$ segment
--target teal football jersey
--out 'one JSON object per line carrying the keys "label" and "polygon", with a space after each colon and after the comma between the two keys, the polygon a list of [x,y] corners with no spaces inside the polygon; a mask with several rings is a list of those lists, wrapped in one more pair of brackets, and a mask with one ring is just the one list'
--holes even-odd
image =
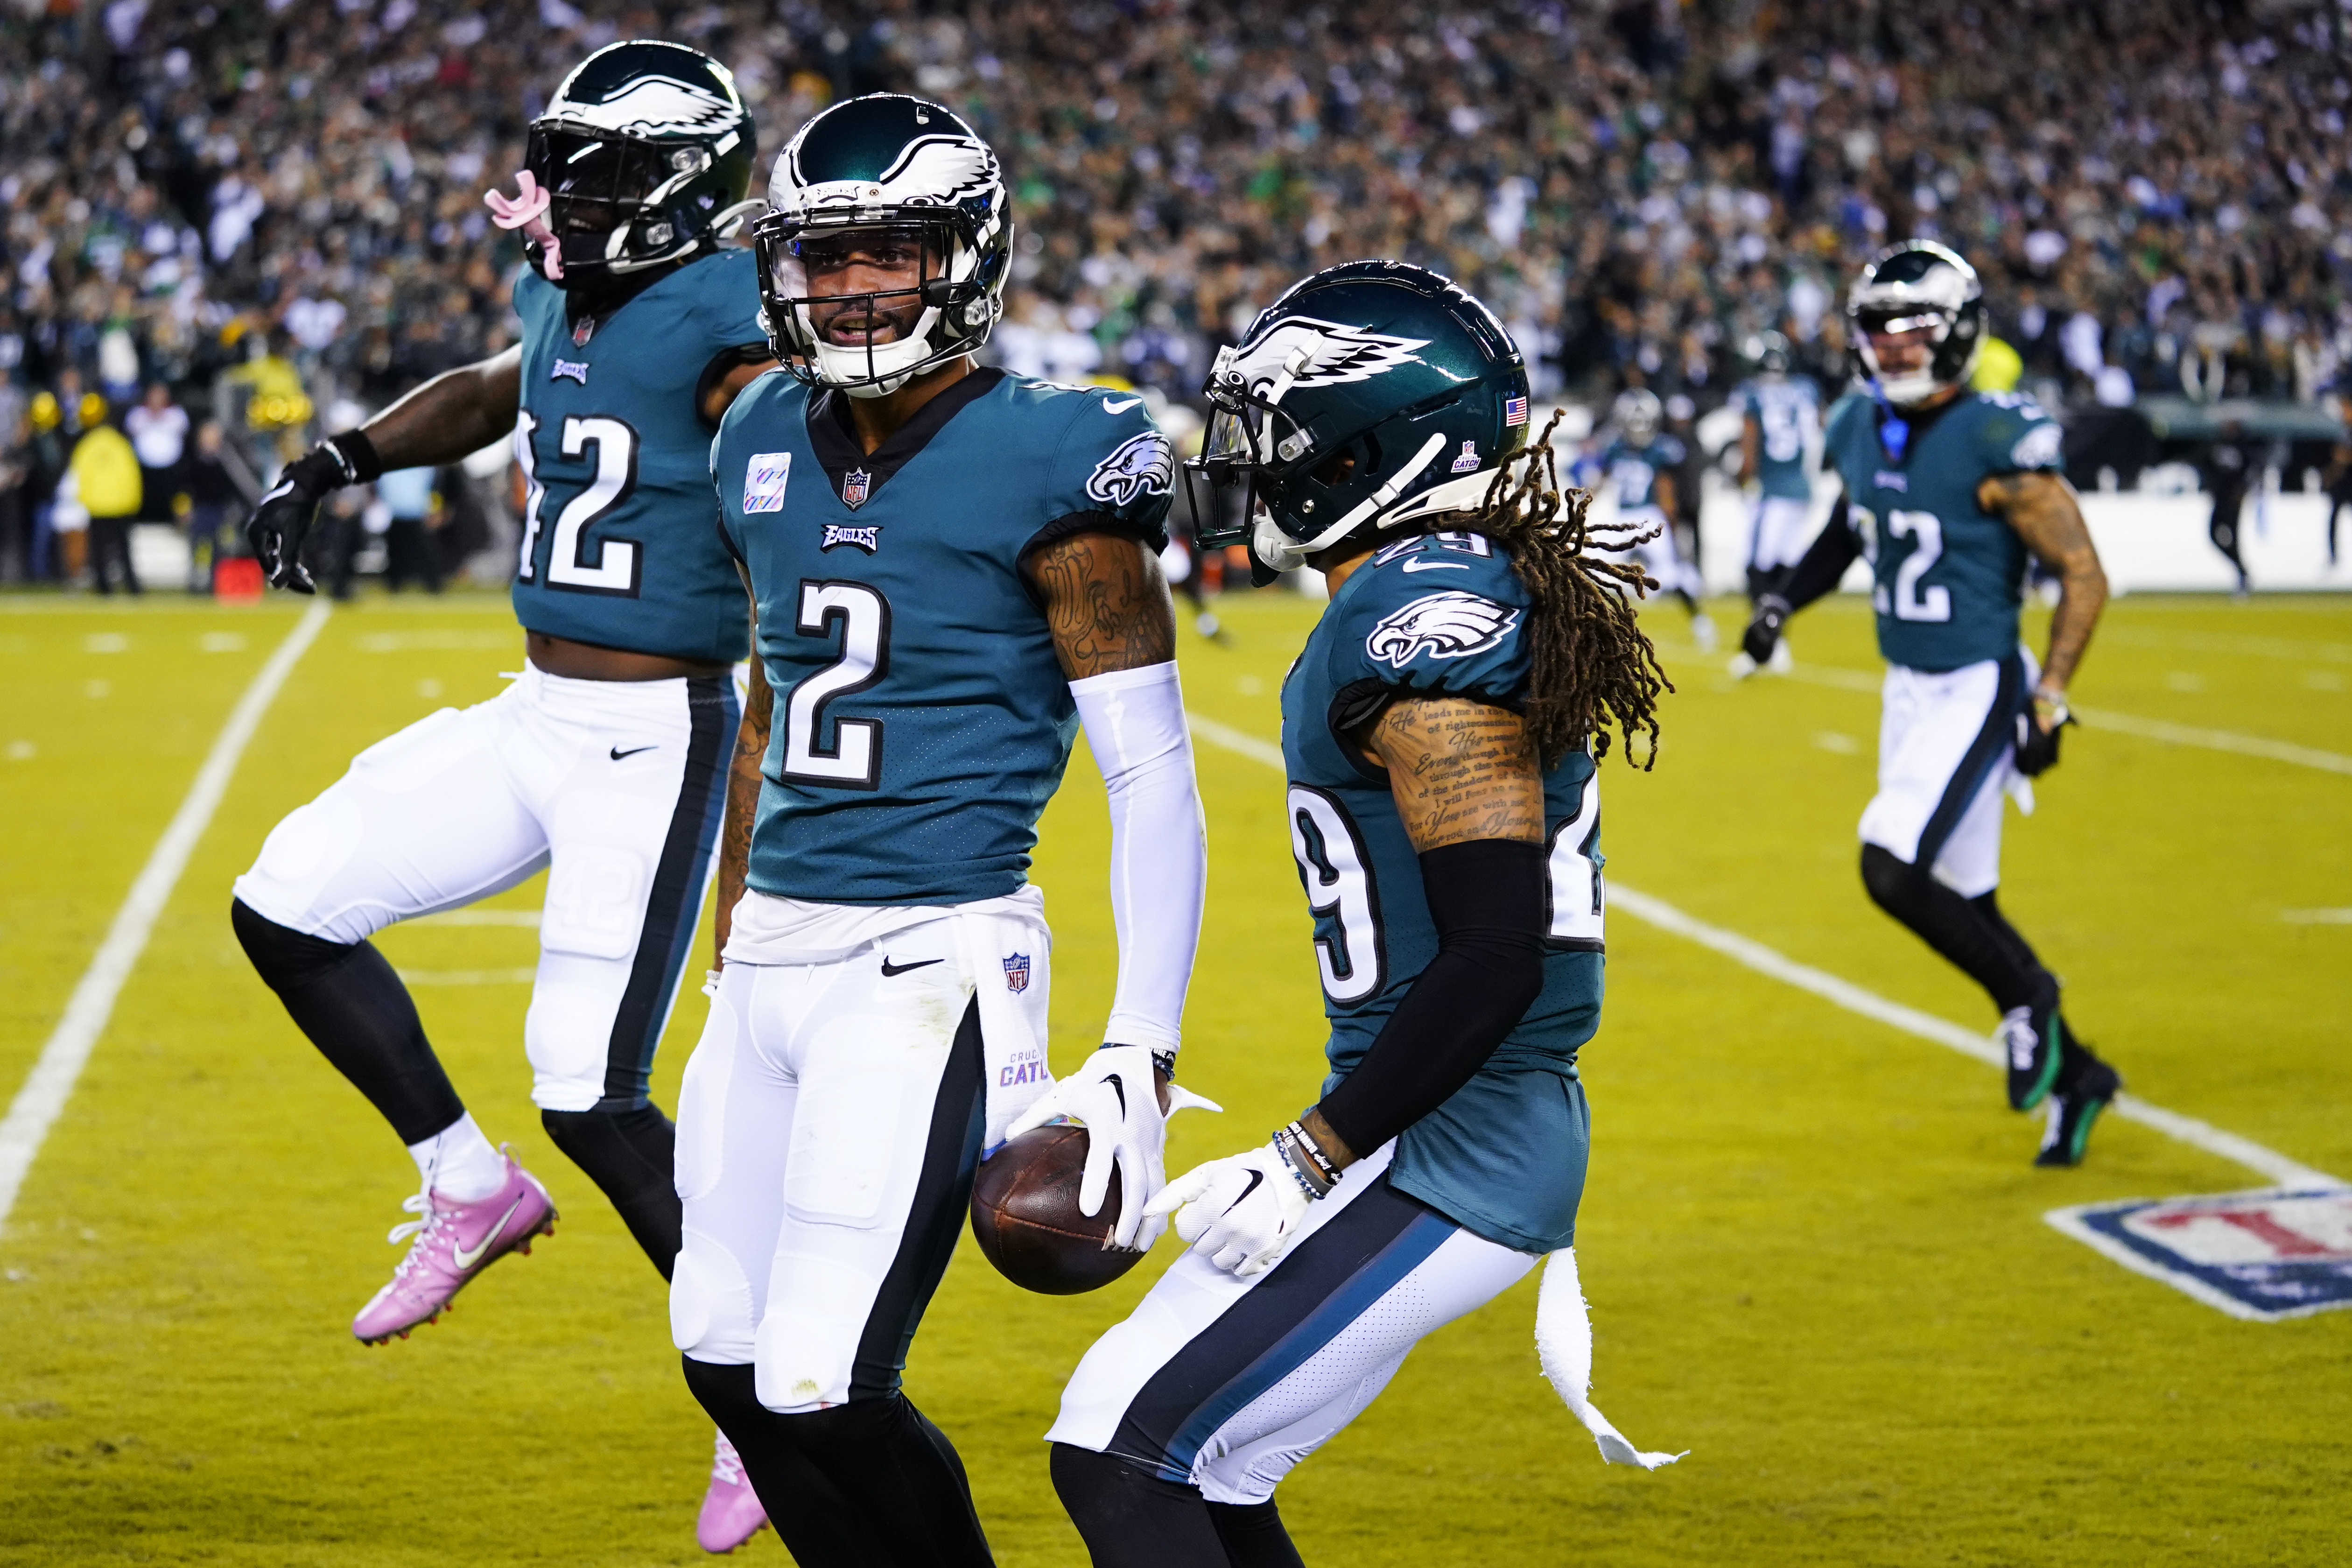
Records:
{"label": "teal football jersey", "polygon": [[697,384],[712,358],[728,348],[763,342],[753,254],[730,249],[679,268],[635,296],[583,339],[567,321],[563,292],[528,268],[515,284],[514,305],[523,322],[520,405],[515,451],[528,486],[513,602],[519,620],[529,630],[596,645],[688,659],[732,662],[745,657],[748,639],[741,581],[719,541],[708,466],[711,432],[694,405]]}
{"label": "teal football jersey", "polygon": [[1682,462],[1685,453],[1679,439],[1661,434],[1645,446],[1635,446],[1621,437],[1610,445],[1601,458],[1601,468],[1622,511],[1659,506],[1656,483],[1661,474],[1670,471]]}
{"label": "teal football jersey", "polygon": [[[1282,687],[1283,740],[1292,844],[1313,916],[1314,942],[1329,1025],[1328,1091],[1358,1063],[1438,947],[1414,851],[1385,777],[1347,739],[1394,696],[1458,696],[1521,710],[1529,681],[1528,598],[1500,548],[1475,533],[1441,533],[1400,541],[1375,553],[1336,593]],[[1545,778],[1549,927],[1542,993],[1471,1082],[1400,1135],[1390,1180],[1485,1238],[1522,1250],[1545,1251],[1570,1244],[1583,1178],[1588,1126],[1576,1053],[1596,1030],[1602,994],[1602,892],[1598,784],[1591,756],[1580,750],[1566,756]]]}
{"label": "teal football jersey", "polygon": [[1804,376],[1750,381],[1740,387],[1735,398],[1743,415],[1756,419],[1759,429],[1758,479],[1762,496],[1809,501],[1811,492],[1806,467],[1806,446],[1820,431],[1819,393],[1813,382]]}
{"label": "teal football jersey", "polygon": [[1979,505],[1976,490],[1988,476],[2062,468],[2062,428],[2029,397],[2011,393],[1966,393],[1925,420],[1907,419],[1858,390],[1843,395],[1830,412],[1825,437],[1825,458],[1843,480],[1851,521],[1874,574],[1873,599],[1881,653],[1889,662],[1932,672],[2006,657],[2019,646],[2020,611],[2028,552],[2013,528]]}
{"label": "teal football jersey", "polygon": [[734,402],[709,452],[727,542],[749,569],[757,605],[757,652],[774,693],[773,725],[749,864],[750,886],[773,895],[834,904],[949,904],[1002,896],[1024,886],[1038,816],[1058,784],[1078,729],[1075,701],[1057,662],[1041,598],[1024,573],[1024,557],[1039,546],[1083,531],[1124,532],[1162,550],[1172,474],[1171,448],[1133,395],[1053,385],[982,369],[950,385],[869,456],[848,430],[842,393],[812,391],[781,372],[758,379]]}

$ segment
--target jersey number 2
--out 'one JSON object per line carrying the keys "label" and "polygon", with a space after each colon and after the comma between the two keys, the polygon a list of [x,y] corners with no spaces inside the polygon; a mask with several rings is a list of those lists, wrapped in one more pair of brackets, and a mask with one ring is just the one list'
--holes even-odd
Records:
{"label": "jersey number 2", "polygon": [[1891,611],[1898,620],[1919,622],[1948,622],[1952,618],[1949,589],[1937,584],[1920,591],[1920,579],[1941,559],[1942,544],[1940,521],[1934,513],[1922,510],[1893,510],[1886,514],[1885,526],[1889,538],[1913,536],[1916,542],[1908,555],[1897,565]]}
{"label": "jersey number 2", "polygon": [[[638,441],[635,429],[624,421],[607,416],[567,416],[562,425],[560,451],[564,458],[578,459],[593,447],[595,469],[592,481],[565,505],[556,520],[546,579],[548,587],[635,598],[640,587],[640,549],[635,542],[600,539],[597,562],[588,562],[588,528],[631,496],[636,482]],[[518,575],[531,581],[545,489],[537,476],[533,441],[540,422],[526,411],[516,447],[528,486]]]}
{"label": "jersey number 2", "polygon": [[830,638],[840,633],[840,657],[794,685],[786,702],[784,778],[838,788],[871,790],[879,788],[884,724],[879,720],[835,719],[830,746],[823,743],[827,707],[833,700],[874,687],[887,674],[889,627],[889,603],[873,587],[854,582],[803,580],[794,629],[802,636]]}

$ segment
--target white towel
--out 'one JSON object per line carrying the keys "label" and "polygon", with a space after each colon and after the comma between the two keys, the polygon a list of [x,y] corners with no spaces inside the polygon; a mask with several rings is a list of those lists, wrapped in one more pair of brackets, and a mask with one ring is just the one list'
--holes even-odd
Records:
{"label": "white towel", "polygon": [[1604,1461],[1654,1469],[1675,1461],[1688,1453],[1641,1452],[1588,1399],[1593,1355],[1590,1321],[1572,1247],[1549,1253],[1539,1289],[1536,1326],[1537,1345],[1542,1372],[1580,1422],[1594,1436]]}

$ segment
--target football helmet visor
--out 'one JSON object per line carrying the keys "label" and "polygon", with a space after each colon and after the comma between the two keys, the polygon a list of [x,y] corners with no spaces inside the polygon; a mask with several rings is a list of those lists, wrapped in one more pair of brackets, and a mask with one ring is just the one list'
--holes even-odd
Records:
{"label": "football helmet visor", "polygon": [[[811,119],[778,158],[769,188],[770,213],[754,228],[763,312],[777,356],[797,378],[865,397],[886,395],[922,373],[982,347],[1001,315],[1013,237],[1006,193],[993,150],[950,110],[919,98],[885,92],[844,101]],[[811,277],[863,276],[867,288],[819,294],[812,289]],[[836,329],[845,320],[864,323],[848,342]]]}
{"label": "football helmet visor", "polygon": [[525,166],[548,196],[545,229],[559,249],[560,263],[551,267],[545,242],[527,229],[525,246],[533,266],[561,288],[581,288],[677,261],[731,233],[760,203],[747,200],[756,131],[727,68],[697,49],[655,40],[625,40],[599,48],[569,75],[527,135]]}
{"label": "football helmet visor", "polygon": [[[1854,357],[1885,402],[1897,407],[1915,406],[1969,381],[1982,352],[1987,317],[1980,281],[1973,268],[1951,248],[1933,240],[1911,239],[1880,251],[1864,268],[1850,291],[1847,304]],[[1916,339],[1916,349],[1898,363],[1883,353],[1881,340]]]}

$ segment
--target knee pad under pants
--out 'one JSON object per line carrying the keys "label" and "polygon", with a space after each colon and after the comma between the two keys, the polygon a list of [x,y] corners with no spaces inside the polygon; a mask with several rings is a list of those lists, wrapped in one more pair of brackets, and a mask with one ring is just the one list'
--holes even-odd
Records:
{"label": "knee pad under pants", "polygon": [[727,964],[681,1089],[677,1173],[685,1234],[670,1296],[674,1343],[695,1361],[755,1365],[760,1402],[775,1412],[798,1412],[895,1390],[907,1343],[960,1234],[980,1146],[984,1110],[980,1041],[972,989],[952,921],[937,923],[833,964]]}

